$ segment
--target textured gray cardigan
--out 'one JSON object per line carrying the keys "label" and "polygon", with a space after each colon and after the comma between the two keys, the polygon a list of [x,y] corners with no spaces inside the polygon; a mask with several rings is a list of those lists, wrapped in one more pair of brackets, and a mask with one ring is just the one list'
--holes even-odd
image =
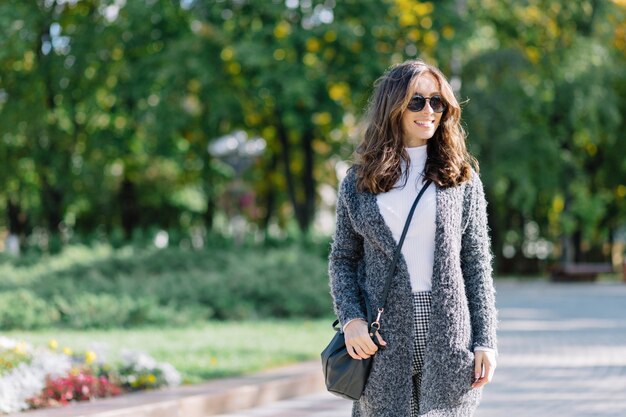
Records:
{"label": "textured gray cardigan", "polygon": [[[471,389],[473,374],[474,346],[496,347],[496,331],[497,323],[485,199],[482,184],[478,175],[474,173],[471,180],[458,186],[436,189],[436,236],[432,286],[431,317],[423,368],[420,400],[420,415],[430,417],[466,417],[472,415],[480,400],[481,389]],[[335,312],[342,325],[353,318],[366,318],[363,291],[374,309],[380,306],[386,273],[397,245],[378,208],[375,193],[358,192],[356,186],[356,170],[352,167],[340,185],[337,206],[337,223],[329,258],[329,274]],[[383,316],[381,334],[389,346],[375,354],[371,373],[361,399],[354,402],[352,417],[410,417],[410,398],[412,394],[411,359],[414,314],[410,279],[405,259],[401,253]],[[414,215],[419,216],[419,203]]]}

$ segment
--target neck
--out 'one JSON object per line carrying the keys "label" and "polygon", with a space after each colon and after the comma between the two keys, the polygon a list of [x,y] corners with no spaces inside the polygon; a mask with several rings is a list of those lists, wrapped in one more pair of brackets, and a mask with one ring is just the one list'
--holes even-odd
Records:
{"label": "neck", "polygon": [[427,145],[428,141],[427,139],[420,139],[413,138],[409,139],[406,139],[402,142],[404,142],[404,146],[410,148],[414,147],[418,147]]}

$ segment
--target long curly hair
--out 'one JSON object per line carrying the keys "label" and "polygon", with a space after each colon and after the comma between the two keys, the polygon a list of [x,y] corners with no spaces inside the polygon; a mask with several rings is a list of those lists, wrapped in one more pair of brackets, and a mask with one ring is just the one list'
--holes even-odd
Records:
{"label": "long curly hair", "polygon": [[402,115],[414,93],[418,79],[424,74],[429,73],[438,81],[441,95],[447,105],[434,136],[427,141],[427,158],[424,176],[443,188],[451,187],[470,180],[472,168],[479,171],[478,162],[468,152],[465,143],[466,134],[461,124],[461,108],[447,79],[439,69],[420,60],[409,60],[391,67],[374,84],[375,89],[369,102],[367,116],[367,126],[364,137],[355,152],[357,180],[357,189],[377,194],[391,190],[403,174],[408,179],[406,170],[402,172],[402,162],[409,164],[410,158],[403,145]]}

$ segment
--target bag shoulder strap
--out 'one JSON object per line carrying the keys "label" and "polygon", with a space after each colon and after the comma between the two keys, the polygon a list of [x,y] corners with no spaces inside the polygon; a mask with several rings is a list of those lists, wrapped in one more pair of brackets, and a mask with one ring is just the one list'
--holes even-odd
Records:
{"label": "bag shoulder strap", "polygon": [[396,269],[397,263],[399,259],[404,241],[415,210],[418,203],[425,191],[432,182],[432,180],[427,180],[416,197],[411,208],[404,226],[404,228],[397,246],[392,263],[391,263],[386,275],[386,280],[382,298],[382,305],[378,308],[376,320],[371,323],[370,331],[371,335],[380,329],[380,319],[385,307],[391,284],[391,280]]}

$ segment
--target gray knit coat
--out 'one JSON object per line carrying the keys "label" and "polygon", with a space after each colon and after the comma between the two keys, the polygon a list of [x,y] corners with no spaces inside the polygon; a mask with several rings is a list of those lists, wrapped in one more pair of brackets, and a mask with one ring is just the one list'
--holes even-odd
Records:
{"label": "gray knit coat", "polygon": [[[432,287],[431,317],[423,368],[419,402],[420,416],[433,417],[467,417],[472,415],[480,400],[482,389],[471,389],[474,364],[473,348],[477,346],[496,348],[496,332],[497,322],[485,199],[482,184],[478,175],[474,172],[471,180],[458,186],[436,189],[436,235]],[[380,306],[386,272],[398,245],[378,208],[375,193],[357,192],[354,166],[341,183],[338,194],[336,227],[329,257],[329,277],[335,312],[342,325],[354,318],[366,318],[363,291],[374,310]],[[401,253],[382,318],[381,335],[389,346],[375,354],[371,373],[362,396],[353,406],[352,417],[410,417],[410,397],[412,393],[411,363],[414,314],[410,279],[405,259]],[[419,203],[414,215],[419,217]]]}

